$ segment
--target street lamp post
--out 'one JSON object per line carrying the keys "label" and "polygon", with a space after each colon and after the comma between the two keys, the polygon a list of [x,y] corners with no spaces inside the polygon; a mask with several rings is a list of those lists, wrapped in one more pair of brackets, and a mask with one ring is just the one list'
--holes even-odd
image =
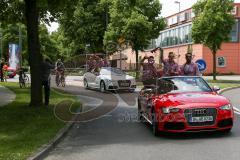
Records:
{"label": "street lamp post", "polygon": [[180,4],[182,4],[178,1],[174,1],[175,4],[178,4],[179,11],[180,13]]}
{"label": "street lamp post", "polygon": [[19,24],[19,47],[20,61],[20,66],[21,68],[23,63],[22,52],[22,32]]}
{"label": "street lamp post", "polygon": [[[178,54],[177,59],[179,64],[179,56],[180,58],[179,51],[179,46],[180,42],[179,44],[180,35],[180,33],[181,35],[180,30],[178,30]],[[182,4],[178,1],[174,1],[175,4],[178,4],[178,10],[179,8],[178,13],[179,14],[181,10],[180,6],[181,8],[180,4]],[[180,15],[178,15],[178,24],[180,21]]]}

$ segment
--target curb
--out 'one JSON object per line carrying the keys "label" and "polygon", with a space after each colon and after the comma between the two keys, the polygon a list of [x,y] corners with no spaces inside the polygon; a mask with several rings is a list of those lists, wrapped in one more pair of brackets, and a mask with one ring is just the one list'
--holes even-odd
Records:
{"label": "curb", "polygon": [[53,139],[47,144],[42,146],[38,151],[28,158],[26,159],[29,160],[40,160],[44,159],[51,150],[56,147],[57,144],[65,137],[68,132],[73,126],[75,122],[74,123],[74,119],[76,119],[76,117],[74,117],[73,121],[68,123],[65,127],[61,129]]}
{"label": "curb", "polygon": [[64,128],[61,129],[56,135],[49,143],[44,145],[40,148],[34,153],[29,157],[28,156],[27,160],[41,160],[45,158],[51,150],[55,148],[57,144],[59,144],[61,141],[67,134],[73,126],[75,123],[78,115],[75,115],[70,122],[67,123]]}
{"label": "curb", "polygon": [[221,94],[227,91],[240,88],[240,86],[235,86],[237,87],[230,87],[223,89],[219,91],[219,94]]}

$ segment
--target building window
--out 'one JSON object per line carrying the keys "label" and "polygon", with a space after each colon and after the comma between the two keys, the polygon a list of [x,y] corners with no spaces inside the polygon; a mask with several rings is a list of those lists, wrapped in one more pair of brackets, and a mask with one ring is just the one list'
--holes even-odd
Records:
{"label": "building window", "polygon": [[189,28],[189,42],[192,42],[192,25],[190,23]]}
{"label": "building window", "polygon": [[226,61],[225,57],[217,57],[217,67],[225,67],[226,65]]}
{"label": "building window", "polygon": [[160,33],[160,35],[157,40],[157,42],[156,40],[157,46],[165,47],[172,46],[180,44],[185,44],[190,43],[192,42],[191,33],[191,24],[186,24],[188,25],[183,25],[171,28]]}
{"label": "building window", "polygon": [[238,20],[236,20],[235,23],[232,28],[230,35],[230,41],[233,42],[237,42],[238,40]]}

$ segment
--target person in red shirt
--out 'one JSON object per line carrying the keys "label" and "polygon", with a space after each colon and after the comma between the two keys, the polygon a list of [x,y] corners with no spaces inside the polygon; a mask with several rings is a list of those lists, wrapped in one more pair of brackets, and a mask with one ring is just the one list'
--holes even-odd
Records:
{"label": "person in red shirt", "polygon": [[3,77],[5,82],[7,82],[8,70],[8,66],[6,62],[3,67]]}

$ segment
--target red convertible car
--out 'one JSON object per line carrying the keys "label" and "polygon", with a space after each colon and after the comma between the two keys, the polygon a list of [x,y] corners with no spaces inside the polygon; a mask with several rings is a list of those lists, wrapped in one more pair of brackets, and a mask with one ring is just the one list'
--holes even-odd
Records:
{"label": "red convertible car", "polygon": [[233,108],[229,100],[222,96],[216,92],[220,89],[216,87],[211,88],[208,84],[203,78],[199,77],[191,77],[178,76],[174,77],[164,77],[157,80],[156,85],[143,88],[139,93],[138,102],[138,112],[140,120],[145,120],[151,124],[154,135],[158,135],[159,131],[168,132],[189,132],[212,131],[219,131],[230,132],[233,126],[234,113]]}

